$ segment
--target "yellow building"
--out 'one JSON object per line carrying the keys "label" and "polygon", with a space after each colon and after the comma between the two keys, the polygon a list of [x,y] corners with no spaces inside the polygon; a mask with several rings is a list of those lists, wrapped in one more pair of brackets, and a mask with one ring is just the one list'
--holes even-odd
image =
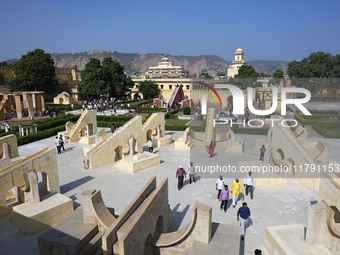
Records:
{"label": "yellow building", "polygon": [[170,98],[177,85],[182,85],[182,88],[185,96],[187,96],[189,100],[190,98],[190,92],[192,89],[193,79],[189,78],[156,78],[148,79],[146,75],[141,78],[136,78],[132,79],[134,83],[134,87],[131,90],[131,91],[130,95],[131,99],[136,99],[140,96],[141,96],[138,89],[139,83],[145,80],[151,80],[158,84],[160,90],[163,97],[165,101],[168,101]]}
{"label": "yellow building", "polygon": [[238,71],[241,66],[246,64],[246,61],[244,59],[244,54],[243,50],[239,46],[235,53],[234,52],[235,58],[231,65],[229,66],[228,71],[228,77],[234,77],[237,73],[238,75]]}

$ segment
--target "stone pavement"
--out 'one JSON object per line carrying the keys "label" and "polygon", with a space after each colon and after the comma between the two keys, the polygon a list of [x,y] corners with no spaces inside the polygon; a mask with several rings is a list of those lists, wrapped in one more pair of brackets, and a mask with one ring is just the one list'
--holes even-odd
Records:
{"label": "stone pavement", "polygon": [[[83,170],[83,149],[85,145],[74,143],[65,145],[66,151],[57,156],[61,193],[71,197],[74,201],[75,209],[81,204],[81,192],[88,189],[100,189],[105,203],[107,207],[114,208],[117,215],[121,213],[145,184],[152,176],[157,176],[157,186],[165,177],[169,178],[169,202],[174,218],[171,232],[182,227],[191,220],[192,210],[196,200],[213,207],[212,222],[221,223],[239,227],[239,223],[236,220],[236,215],[239,205],[235,208],[229,207],[226,214],[220,210],[215,187],[216,177],[206,178],[196,177],[197,181],[190,186],[186,178],[183,190],[177,191],[177,181],[175,174],[179,164],[181,163],[186,169],[190,162],[190,152],[186,150],[175,149],[173,144],[160,148],[155,148],[154,152],[160,155],[161,164],[134,174],[127,173],[111,164],[94,169]],[[247,202],[252,214],[250,225],[247,230],[244,247],[240,254],[252,255],[256,248],[261,248],[263,244],[265,226],[301,223],[306,226],[309,206],[317,200],[317,193],[307,188],[294,180],[289,180],[288,184],[255,188],[253,201],[241,195],[239,203]],[[8,220],[8,216],[0,218],[0,240],[1,254],[38,254],[37,238],[44,230],[32,236],[28,236],[21,230]],[[227,157],[233,162],[258,159],[258,150],[255,146],[256,140],[265,136],[243,135],[236,135],[237,138],[242,138],[245,142],[246,149],[244,154],[233,154],[219,155],[220,158]],[[53,147],[54,136],[46,139],[19,147],[19,154],[28,156],[46,147]],[[167,131],[175,140],[184,133]],[[327,139],[335,149],[338,140],[334,139]],[[233,179],[228,179],[225,174],[225,182],[230,187]],[[225,235],[221,234],[218,240],[223,240]]]}

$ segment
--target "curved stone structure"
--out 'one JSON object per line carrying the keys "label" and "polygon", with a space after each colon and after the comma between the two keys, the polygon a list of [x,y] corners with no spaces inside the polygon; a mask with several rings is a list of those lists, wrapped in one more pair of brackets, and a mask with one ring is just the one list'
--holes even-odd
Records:
{"label": "curved stone structure", "polygon": [[37,172],[41,172],[43,180],[44,194],[55,192],[60,192],[58,172],[57,165],[56,154],[56,150],[53,148],[47,148],[30,156],[1,170],[0,171],[0,217],[8,213],[7,205],[6,200],[7,192],[15,187],[21,188],[23,191],[28,189],[29,182],[25,175],[27,173],[31,171]]}
{"label": "curved stone structure", "polygon": [[104,203],[101,194],[100,190],[88,190],[83,192],[82,193],[82,203],[84,223],[97,224],[100,231],[104,231],[108,229],[115,221],[116,219],[115,218],[107,208]]}

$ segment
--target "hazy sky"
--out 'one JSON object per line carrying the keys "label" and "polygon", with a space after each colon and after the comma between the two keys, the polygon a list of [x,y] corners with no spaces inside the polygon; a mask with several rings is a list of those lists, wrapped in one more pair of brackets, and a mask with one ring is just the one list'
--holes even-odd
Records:
{"label": "hazy sky", "polygon": [[1,26],[0,51],[0,61],[19,57],[23,54],[36,48],[40,48],[50,53],[61,53],[78,52],[90,50],[112,50],[128,53],[148,53],[153,52],[177,55],[196,55],[215,54],[227,60],[232,60],[234,52],[239,44],[244,50],[246,60],[285,60],[302,59],[314,51],[323,51],[335,54],[340,53],[340,0],[238,0],[225,0],[195,1],[183,0],[159,1],[100,0],[94,1],[84,0],[80,1],[76,0],[11,0],[2,2],[0,6],[0,22]]}

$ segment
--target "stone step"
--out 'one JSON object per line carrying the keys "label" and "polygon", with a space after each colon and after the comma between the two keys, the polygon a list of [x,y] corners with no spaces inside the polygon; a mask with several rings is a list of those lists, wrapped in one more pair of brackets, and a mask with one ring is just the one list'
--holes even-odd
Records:
{"label": "stone step", "polygon": [[39,246],[40,253],[46,254],[43,252],[46,251],[48,255],[50,250],[53,250],[54,247],[60,247],[61,250],[67,251],[67,254],[77,254],[79,250],[88,243],[96,236],[99,231],[97,225],[93,224],[83,224],[83,213],[81,205],[72,213],[67,217],[55,225],[50,229],[38,238]]}
{"label": "stone step", "polygon": [[85,244],[77,254],[80,255],[91,255],[95,253],[98,249],[99,248],[101,247],[102,243],[102,239],[101,239],[104,233],[105,232],[99,232],[86,244]]}

